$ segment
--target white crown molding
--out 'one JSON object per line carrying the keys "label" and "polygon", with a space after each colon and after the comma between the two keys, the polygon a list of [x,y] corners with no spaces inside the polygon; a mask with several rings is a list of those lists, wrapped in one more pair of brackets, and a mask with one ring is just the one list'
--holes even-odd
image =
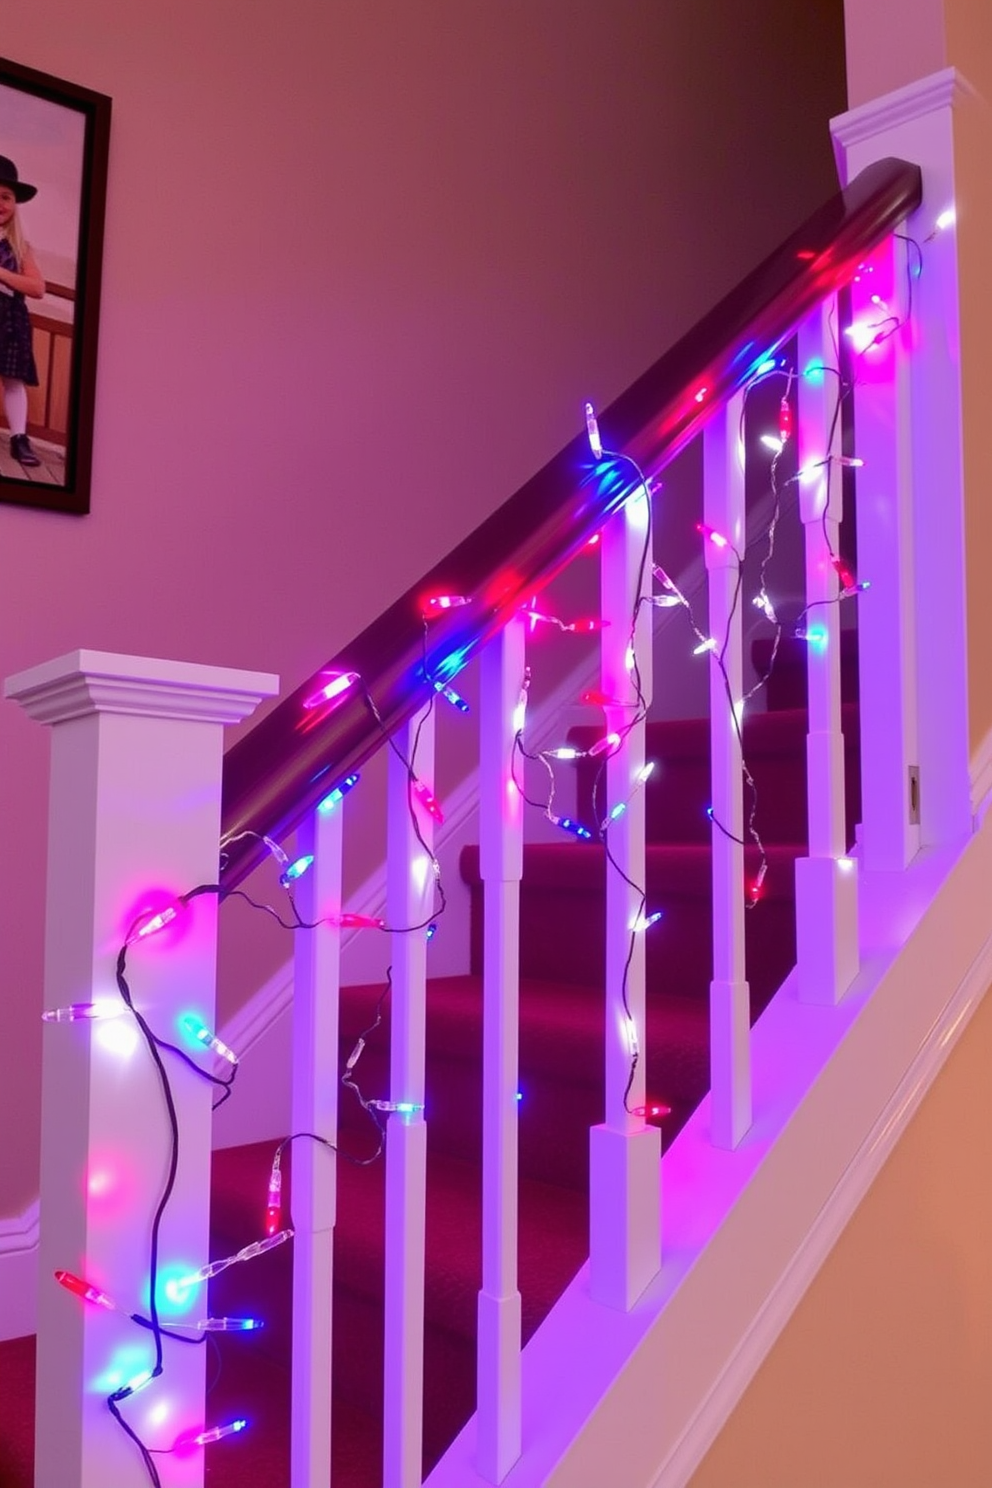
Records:
{"label": "white crown molding", "polygon": [[35,1199],[21,1214],[0,1220],[0,1341],[26,1336],[36,1331],[39,1225],[39,1202]]}
{"label": "white crown molding", "polygon": [[30,1251],[37,1246],[39,1235],[39,1203],[35,1198],[21,1214],[0,1220],[0,1258],[25,1251]]}
{"label": "white crown molding", "polygon": [[949,67],[834,117],[830,122],[830,130],[834,141],[846,150],[854,145],[921,118],[940,109],[953,108],[965,100],[977,96],[974,88],[956,68]]}
{"label": "white crown molding", "polygon": [[271,674],[102,652],[84,649],[69,653],[6,679],[3,695],[20,703],[29,716],[43,723],[56,723],[100,712],[228,724],[238,722],[251,714],[263,698],[274,696],[279,690],[279,678]]}
{"label": "white crown molding", "polygon": [[768,1297],[751,1320],[738,1345],[680,1437],[651,1488],[685,1488],[761,1366],[912,1119],[992,983],[992,935],[984,943],[964,979],[926,1035],[910,1065]]}

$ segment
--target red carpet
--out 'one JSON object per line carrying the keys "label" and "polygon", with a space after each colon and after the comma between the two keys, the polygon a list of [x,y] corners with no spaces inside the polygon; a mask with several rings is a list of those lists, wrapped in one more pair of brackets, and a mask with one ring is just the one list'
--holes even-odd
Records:
{"label": "red carpet", "polygon": [[[522,946],[520,1164],[520,1261],[525,1337],[534,1330],[586,1257],[588,1127],[602,1118],[602,1008],[597,986],[602,965],[604,852],[594,844],[528,845],[521,915]],[[477,975],[432,981],[428,1002],[429,1182],[427,1240],[425,1472],[474,1410],[476,1297],[480,1276],[481,988]],[[708,1089],[707,1000],[711,951],[707,733],[701,721],[651,725],[648,754],[662,763],[648,788],[648,906],[663,906],[666,918],[649,942],[648,1094],[674,1108],[662,1124],[667,1144]],[[265,1332],[220,1338],[220,1369],[211,1393],[210,1420],[245,1414],[251,1430],[207,1450],[207,1482],[214,1488],[288,1488],[291,1248],[286,1247],[216,1278],[211,1313],[265,1317]],[[375,1488],[380,1483],[384,1165],[359,1169],[341,1161],[335,1270],[334,1488]],[[747,967],[756,1017],[794,961],[793,861],[805,838],[805,723],[798,649],[777,671],[773,712],[745,724],[747,758],[759,784],[760,824],[770,853],[766,896],[748,918]],[[272,1143],[215,1153],[211,1254],[229,1253],[261,1235]],[[32,1488],[33,1340],[0,1344],[0,1488]],[[380,987],[347,989],[342,1002],[342,1057],[368,1022]],[[385,1091],[388,1065],[388,1012],[361,1061],[362,1088]],[[478,850],[467,849],[461,869],[473,892],[473,965],[481,965]],[[344,1092],[341,1140],[359,1150],[367,1140],[367,1119]],[[847,708],[850,824],[857,816],[857,717]],[[579,818],[593,822],[590,776],[580,773]],[[844,693],[857,695],[848,667]]]}

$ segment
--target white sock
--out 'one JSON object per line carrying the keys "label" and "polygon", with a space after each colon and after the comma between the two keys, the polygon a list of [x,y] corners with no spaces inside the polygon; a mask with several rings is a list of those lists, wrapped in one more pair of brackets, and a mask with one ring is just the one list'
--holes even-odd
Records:
{"label": "white sock", "polygon": [[28,402],[26,384],[20,379],[2,377],[4,411],[12,435],[23,435],[26,431]]}

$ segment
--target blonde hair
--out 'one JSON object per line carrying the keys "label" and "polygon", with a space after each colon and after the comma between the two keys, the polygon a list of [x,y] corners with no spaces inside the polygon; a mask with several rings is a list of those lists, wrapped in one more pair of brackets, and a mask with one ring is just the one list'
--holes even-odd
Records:
{"label": "blonde hair", "polygon": [[13,214],[5,229],[0,230],[0,236],[5,237],[12,249],[16,259],[18,273],[22,269],[28,245],[23,233],[18,212],[15,206]]}

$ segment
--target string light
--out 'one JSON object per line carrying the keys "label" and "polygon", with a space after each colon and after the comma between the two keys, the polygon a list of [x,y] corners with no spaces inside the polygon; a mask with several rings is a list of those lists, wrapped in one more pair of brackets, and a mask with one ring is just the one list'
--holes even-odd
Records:
{"label": "string light", "polygon": [[357,772],[349,775],[325,797],[317,806],[317,811],[322,814],[330,814],[359,781],[360,776]]}
{"label": "string light", "polygon": [[563,817],[548,812],[548,819],[552,824],[582,840],[592,840],[592,834],[587,828],[567,816]]}
{"label": "string light", "polygon": [[357,671],[345,671],[332,676],[325,685],[305,699],[302,705],[304,709],[309,710],[328,702],[339,700],[360,680]]}
{"label": "string light", "polygon": [[281,1150],[277,1150],[270,1174],[268,1189],[265,1225],[265,1232],[267,1237],[272,1237],[280,1231],[281,1225],[281,1192],[282,1184],[281,1161]]}
{"label": "string light", "polygon": [[436,691],[459,711],[466,714],[471,711],[468,702],[455,691],[452,687],[436,680],[433,684]]}
{"label": "string light", "polygon": [[233,1255],[211,1263],[188,1275],[166,1284],[166,1292],[174,1303],[184,1299],[184,1294],[192,1287],[219,1274],[233,1265],[246,1262],[288,1241],[294,1234],[293,1228],[286,1228],[273,1235],[248,1245]]}
{"label": "string light", "polygon": [[625,813],[638,790],[647,782],[655,768],[655,761],[645,763],[635,775],[634,788],[626,799],[619,802],[611,809],[601,826],[601,832],[605,832],[611,823],[615,822]]}
{"label": "string light", "polygon": [[631,1111],[632,1115],[643,1119],[656,1118],[663,1118],[671,1113],[672,1108],[665,1104],[656,1102],[635,1107]]}
{"label": "string light", "polygon": [[385,922],[382,918],[354,912],[344,912],[337,915],[326,917],[325,923],[338,928],[364,928],[385,929]]}
{"label": "string light", "polygon": [[119,1017],[124,1010],[120,1004],[107,1000],[88,1003],[78,1003],[42,1012],[41,1017],[43,1021],[58,1023]]}
{"label": "string light", "polygon": [[791,436],[793,429],[793,418],[791,405],[787,395],[781,398],[779,414],[779,440],[783,447]]}
{"label": "string light", "polygon": [[456,608],[465,606],[471,603],[470,597],[457,594],[443,594],[429,597],[422,605],[421,612],[423,618],[428,619],[446,611]]}
{"label": "string light", "polygon": [[182,1018],[182,1025],[195,1040],[231,1064],[236,1066],[239,1061],[235,1053],[221,1040],[215,1035],[196,1017],[190,1015]]}
{"label": "string light", "polygon": [[131,944],[136,940],[148,938],[162,930],[176,919],[182,904],[178,901],[156,913],[148,911],[149,918],[138,923],[129,936],[126,943]]}
{"label": "string light", "polygon": [[702,523],[696,523],[697,530],[708,540],[715,546],[721,549],[726,548],[730,546],[729,541],[724,535],[710,526]]}
{"label": "string light", "polygon": [[525,667],[524,675],[514,712],[511,725],[515,736],[519,736],[523,731],[525,724],[528,696],[531,683],[531,671],[529,667]]}
{"label": "string light", "polygon": [[615,751],[620,748],[622,742],[621,735],[615,732],[610,732],[592,744],[587,752],[589,756],[594,758],[605,753]]}
{"label": "string light", "polygon": [[193,1439],[194,1445],[201,1446],[217,1442],[230,1436],[242,1432],[246,1427],[248,1422],[244,1419],[238,1419],[228,1424],[210,1429],[200,1433]]}
{"label": "string light", "polygon": [[85,1301],[113,1311],[121,1310],[108,1294],[72,1273],[65,1270],[56,1270],[54,1274],[55,1280],[65,1289]]}
{"label": "string light", "polygon": [[287,866],[280,876],[280,882],[283,887],[287,887],[301,877],[312,865],[314,861],[314,854],[307,854],[298,858]]}
{"label": "string light", "polygon": [[632,933],[642,933],[659,921],[663,916],[663,911],[659,910],[649,914],[641,913],[635,917],[630,926]]}
{"label": "string light", "polygon": [[219,1317],[205,1319],[198,1322],[195,1326],[199,1332],[227,1332],[259,1330],[264,1327],[264,1321],[250,1317],[244,1318]]}
{"label": "string light", "polygon": [[395,1113],[408,1116],[420,1113],[425,1109],[424,1105],[410,1102],[396,1102],[380,1099],[369,1099],[366,1103],[367,1107],[385,1113]]}
{"label": "string light", "polygon": [[120,1402],[128,1398],[148,1385],[155,1376],[156,1371],[146,1369],[133,1376],[125,1385],[114,1391],[109,1398],[113,1401]]}
{"label": "string light", "polygon": [[530,608],[526,608],[522,612],[526,618],[530,620],[532,630],[539,623],[555,625],[562,633],[590,634],[599,632],[607,626],[609,622],[596,617],[589,617],[581,618],[571,622],[564,622],[558,618]]}
{"label": "string light", "polygon": [[597,461],[601,460],[604,452],[599,430],[598,424],[592,403],[587,402],[584,409],[587,434],[592,454]]}
{"label": "string light", "polygon": [[444,814],[434,794],[425,783],[415,778],[412,782],[412,791],[429,815],[441,825],[444,821]]}

